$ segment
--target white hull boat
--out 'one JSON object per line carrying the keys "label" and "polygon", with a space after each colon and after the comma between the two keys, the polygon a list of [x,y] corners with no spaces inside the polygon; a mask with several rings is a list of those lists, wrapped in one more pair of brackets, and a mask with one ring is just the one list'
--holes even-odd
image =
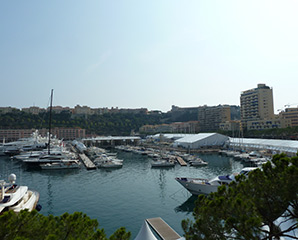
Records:
{"label": "white hull boat", "polygon": [[1,192],[0,193],[0,213],[8,210],[12,210],[16,212],[20,212],[22,210],[27,209],[31,211],[36,208],[37,204],[39,200],[39,193],[35,191],[29,190],[27,186],[19,186],[15,184],[14,184],[16,179],[15,174],[10,174],[9,179],[10,183],[7,183],[3,180],[0,181]]}
{"label": "white hull boat", "polygon": [[154,167],[174,167],[175,165],[176,164],[172,161],[162,160],[158,160],[156,161],[152,161],[151,166]]}
{"label": "white hull boat", "polygon": [[239,174],[242,174],[246,176],[248,175],[248,173],[256,169],[256,167],[246,167],[248,168],[244,168],[238,173],[233,174],[224,176],[218,176],[210,180],[206,179],[198,178],[176,177],[175,180],[177,181],[192,194],[195,195],[205,194],[209,194],[212,192],[216,192],[219,186],[226,185],[230,183],[235,180],[235,176]]}
{"label": "white hull boat", "polygon": [[197,159],[189,162],[191,166],[206,166],[209,164],[201,159]]}
{"label": "white hull boat", "polygon": [[105,160],[107,161],[103,161],[97,164],[99,165],[96,165],[100,168],[120,168],[124,165],[123,164],[122,160]]}
{"label": "white hull boat", "polygon": [[68,169],[76,169],[80,168],[79,162],[75,160],[71,161],[67,161],[68,160],[64,161],[49,163],[43,163],[39,165],[43,170],[51,170]]}
{"label": "white hull boat", "polygon": [[21,210],[28,209],[28,211],[31,211],[36,208],[37,203],[39,200],[39,193],[36,191],[28,190],[19,202],[11,207],[9,207],[9,209],[14,211],[15,212],[20,212]]}

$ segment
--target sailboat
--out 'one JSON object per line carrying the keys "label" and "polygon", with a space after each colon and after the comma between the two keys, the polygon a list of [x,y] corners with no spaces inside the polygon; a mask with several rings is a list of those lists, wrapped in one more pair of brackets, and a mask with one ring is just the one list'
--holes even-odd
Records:
{"label": "sailboat", "polygon": [[75,154],[72,153],[68,151],[62,151],[61,149],[57,150],[51,150],[51,134],[52,112],[53,92],[53,88],[51,91],[50,109],[49,124],[49,130],[47,148],[47,154],[43,154],[38,158],[29,158],[22,161],[26,163],[38,165],[43,169],[72,169],[79,168],[79,162],[75,155]]}

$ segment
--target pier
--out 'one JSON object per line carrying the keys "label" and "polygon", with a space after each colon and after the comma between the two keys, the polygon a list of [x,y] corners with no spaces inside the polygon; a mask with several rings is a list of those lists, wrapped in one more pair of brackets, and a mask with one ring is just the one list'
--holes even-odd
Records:
{"label": "pier", "polygon": [[187,166],[187,163],[180,157],[176,157],[176,158],[178,162],[181,166]]}
{"label": "pier", "polygon": [[146,219],[147,223],[151,226],[161,239],[166,240],[176,240],[182,237],[172,229],[162,218],[158,217],[156,218],[154,218]]}
{"label": "pier", "polygon": [[87,169],[87,170],[96,169],[96,165],[84,154],[79,154],[79,156],[82,161]]}

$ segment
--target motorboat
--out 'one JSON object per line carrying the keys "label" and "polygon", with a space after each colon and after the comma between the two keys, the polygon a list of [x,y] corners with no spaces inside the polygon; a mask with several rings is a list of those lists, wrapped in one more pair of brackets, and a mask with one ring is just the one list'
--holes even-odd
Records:
{"label": "motorboat", "polygon": [[160,159],[161,160],[152,161],[151,163],[151,167],[173,167],[175,166],[175,162],[173,161],[164,160]]}
{"label": "motorboat", "polygon": [[26,159],[33,158],[38,158],[46,153],[42,151],[29,151],[27,152],[23,152],[17,155],[15,155],[12,157],[11,158],[22,161]]}
{"label": "motorboat", "polygon": [[212,192],[216,192],[218,187],[223,185],[227,185],[233,181],[235,180],[235,176],[239,174],[242,174],[246,176],[248,175],[248,173],[258,168],[256,167],[247,167],[242,169],[239,173],[234,173],[230,175],[220,176],[218,176],[210,180],[206,179],[198,178],[178,177],[175,178],[176,182],[177,181],[192,194],[195,195],[205,194],[209,194]]}
{"label": "motorboat", "polygon": [[115,159],[111,160],[106,160],[102,161],[96,165],[98,166],[96,167],[103,168],[121,168],[123,166],[123,162],[122,160],[118,160]]}
{"label": "motorboat", "polygon": [[51,170],[68,169],[76,169],[80,168],[80,165],[78,160],[63,160],[59,162],[45,163],[41,163],[39,166],[44,170]]}
{"label": "motorboat", "polygon": [[[0,185],[1,189],[0,196],[0,213],[10,210],[12,210],[15,212],[19,212],[22,210],[27,209],[31,211],[37,207],[37,204],[39,200],[39,193],[35,191],[31,190],[28,189],[28,186],[20,186],[15,184],[16,178],[15,174],[10,174],[9,178],[9,183],[7,183],[3,180],[0,180]],[[39,206],[38,206],[39,209],[41,207]]]}
{"label": "motorboat", "polygon": [[77,160],[77,158],[74,153],[69,152],[65,152],[57,151],[58,152],[53,151],[49,154],[41,154],[40,157],[36,157],[24,159],[22,161],[27,164],[32,165],[38,165],[44,163],[52,163],[64,161]]}
{"label": "motorboat", "polygon": [[208,164],[208,163],[204,161],[200,158],[199,158],[189,161],[189,164],[192,166],[207,166]]}

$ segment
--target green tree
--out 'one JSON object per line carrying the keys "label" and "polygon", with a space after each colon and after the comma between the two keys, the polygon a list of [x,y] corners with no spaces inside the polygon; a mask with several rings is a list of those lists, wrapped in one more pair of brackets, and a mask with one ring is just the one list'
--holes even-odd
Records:
{"label": "green tree", "polygon": [[[195,221],[185,220],[182,223],[186,239],[269,239],[280,239],[280,237],[289,237],[289,232],[294,229],[297,229],[298,209],[298,186],[297,182],[298,176],[298,157],[289,158],[283,154],[273,156],[272,163],[268,162],[263,167],[250,173],[248,178],[241,176],[238,177],[236,182],[232,182],[228,187],[224,186],[220,187],[218,191],[207,196],[200,195],[196,202],[196,206],[193,213]],[[284,222],[288,222],[289,226],[288,229],[281,229],[280,224],[276,220],[282,216]]]}
{"label": "green tree", "polygon": [[98,229],[98,224],[97,220],[92,220],[86,215],[80,212],[76,212],[72,214],[65,213],[65,214],[56,217],[52,215],[44,216],[36,211],[29,212],[27,211],[21,211],[18,215],[12,211],[9,211],[0,216],[0,239],[5,240],[19,239],[38,240],[42,239],[53,240],[59,240],[63,239],[68,240],[80,239],[89,240],[117,240],[115,239],[126,240],[130,239],[130,232],[126,232],[125,228],[120,228],[108,239],[103,229]]}

